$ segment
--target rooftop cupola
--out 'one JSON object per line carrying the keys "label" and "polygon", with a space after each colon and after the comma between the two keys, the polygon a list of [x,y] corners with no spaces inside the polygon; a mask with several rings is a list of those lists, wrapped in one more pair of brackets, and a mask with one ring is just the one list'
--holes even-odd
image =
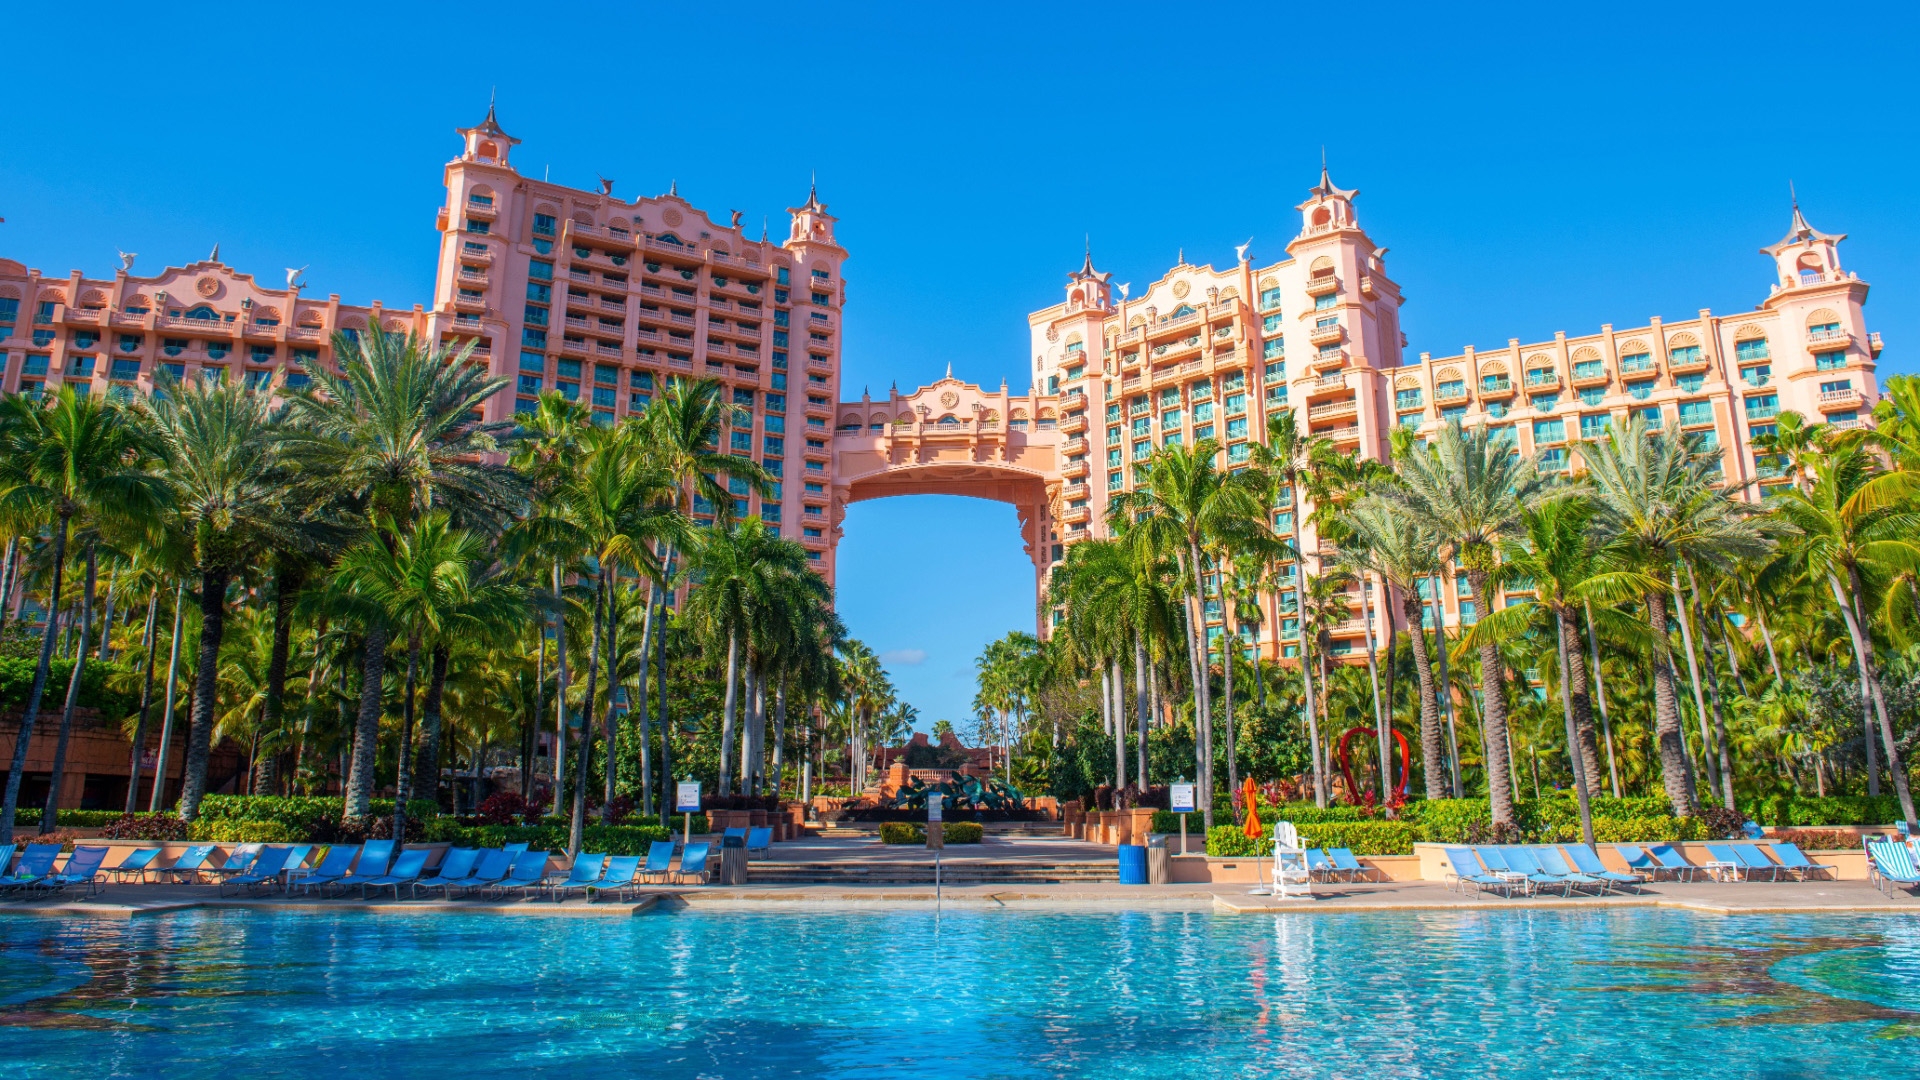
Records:
{"label": "rooftop cupola", "polygon": [[817,186],[810,184],[809,197],[801,207],[789,208],[789,213],[793,215],[789,243],[813,242],[838,247],[832,228],[838,219],[827,213],[827,205],[817,198]]}
{"label": "rooftop cupola", "polygon": [[1332,183],[1324,161],[1319,184],[1310,190],[1310,198],[1296,207],[1303,213],[1302,236],[1358,226],[1351,202],[1358,193],[1357,189],[1341,189]]}
{"label": "rooftop cupola", "polygon": [[1789,233],[1779,241],[1760,250],[1774,258],[1782,285],[1789,288],[1838,280],[1842,272],[1836,246],[1846,238],[1846,234],[1827,234],[1810,227],[1794,198]]}
{"label": "rooftop cupola", "polygon": [[1111,272],[1098,271],[1092,263],[1089,244],[1081,268],[1069,274],[1067,289],[1067,307],[1069,311],[1092,308],[1103,310],[1111,306],[1110,286]]}
{"label": "rooftop cupola", "polygon": [[505,133],[498,123],[494,102],[490,99],[488,112],[480,125],[456,130],[464,139],[463,160],[505,166],[510,166],[509,157],[512,148],[521,141]]}

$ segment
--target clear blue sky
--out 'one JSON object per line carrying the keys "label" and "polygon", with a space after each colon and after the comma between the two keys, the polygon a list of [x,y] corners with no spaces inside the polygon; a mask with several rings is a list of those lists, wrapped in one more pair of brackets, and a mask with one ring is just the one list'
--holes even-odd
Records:
{"label": "clear blue sky", "polygon": [[[1156,279],[1183,247],[1191,261],[1225,264],[1249,235],[1256,260],[1280,256],[1325,146],[1336,182],[1362,190],[1357,211],[1405,290],[1404,325],[1414,353],[1487,345],[1757,305],[1771,278],[1758,248],[1787,231],[1789,178],[1816,228],[1850,234],[1842,259],[1874,285],[1868,320],[1887,340],[1880,375],[1914,371],[1920,262],[1920,95],[1912,67],[1917,25],[1911,6],[1687,5],[1482,9],[1443,5],[1298,6],[954,5],[466,5],[431,13],[410,5],[207,8],[192,17],[142,4],[95,16],[123,45],[99,64],[60,48],[15,50],[7,75],[33,92],[0,113],[0,254],[51,272],[110,273],[116,249],[141,253],[140,270],[202,258],[217,240],[228,263],[277,280],[282,267],[307,265],[310,288],[400,305],[429,299],[442,166],[494,87],[524,170],[587,188],[601,172],[626,196],[678,189],[701,207],[780,222],[815,172],[849,250],[845,390],[910,388],[952,369],[985,385],[1027,379],[1025,312],[1054,302],[1089,233],[1097,263],[1136,284]],[[861,503],[850,511],[841,557],[841,605],[854,632],[882,652],[927,723],[966,714],[972,659],[987,640],[1032,624],[1031,578],[1009,507],[955,497]]]}

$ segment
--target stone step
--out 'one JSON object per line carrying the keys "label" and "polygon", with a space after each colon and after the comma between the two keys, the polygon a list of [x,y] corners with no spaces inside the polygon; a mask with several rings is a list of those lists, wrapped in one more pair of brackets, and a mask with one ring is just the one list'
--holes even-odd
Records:
{"label": "stone step", "polygon": [[[748,882],[758,884],[934,884],[934,866],[930,863],[829,863],[758,863],[749,867]],[[1044,864],[1034,863],[967,863],[943,863],[940,874],[941,883],[956,885],[989,884],[1030,884],[1076,882],[1110,882],[1118,880],[1117,866],[1109,862]]]}

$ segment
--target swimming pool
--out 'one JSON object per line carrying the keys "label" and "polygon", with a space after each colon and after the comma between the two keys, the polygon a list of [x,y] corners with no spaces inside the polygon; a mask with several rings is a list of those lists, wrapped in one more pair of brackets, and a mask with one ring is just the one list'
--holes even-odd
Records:
{"label": "swimming pool", "polygon": [[961,1078],[1561,1075],[1915,1076],[1920,1041],[1876,1036],[1920,1035],[1920,922],[1894,917],[1717,917],[1639,910],[1249,916],[1173,913],[656,913],[630,919],[200,913],[125,921],[0,918],[0,1052],[10,1077],[580,1076]]}

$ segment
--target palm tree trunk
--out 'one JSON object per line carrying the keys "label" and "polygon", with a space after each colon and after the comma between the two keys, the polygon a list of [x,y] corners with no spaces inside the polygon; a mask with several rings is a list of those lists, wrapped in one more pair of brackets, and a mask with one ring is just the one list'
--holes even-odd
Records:
{"label": "palm tree trunk", "polygon": [[755,679],[753,664],[749,662],[743,666],[741,673],[741,708],[742,714],[738,739],[738,774],[739,794],[746,796],[753,795],[754,770],[753,765]]}
{"label": "palm tree trunk", "polygon": [[1598,701],[1601,720],[1601,736],[1606,745],[1608,771],[1612,794],[1616,800],[1623,796],[1610,729],[1610,720],[1597,637],[1592,617],[1591,602],[1585,602],[1584,608],[1588,641],[1591,657],[1595,697]]}
{"label": "palm tree trunk", "polygon": [[1757,603],[1754,606],[1756,621],[1761,631],[1762,638],[1766,646],[1770,667],[1776,680],[1782,680],[1783,677],[1768,624],[1764,614],[1764,606]]}
{"label": "palm tree trunk", "polygon": [[772,747],[772,761],[770,775],[770,791],[777,799],[783,788],[785,759],[784,746],[787,711],[786,679],[782,678],[776,685]]}
{"label": "palm tree trunk", "polygon": [[1454,702],[1454,690],[1448,674],[1448,651],[1444,623],[1444,612],[1439,574],[1434,574],[1429,577],[1434,621],[1434,650],[1437,663],[1436,707],[1444,712],[1447,725],[1449,771],[1453,798],[1465,798],[1459,758],[1459,744],[1457,730],[1457,712]]}
{"label": "palm tree trunk", "polygon": [[415,766],[412,749],[416,710],[419,660],[421,645],[421,634],[417,627],[409,631],[406,672],[403,686],[402,725],[396,755],[396,774],[395,795],[392,822],[392,834],[397,848],[404,843],[405,807],[411,796],[412,777]]}
{"label": "palm tree trunk", "polygon": [[[302,571],[294,567],[283,566],[275,568],[272,636],[260,728],[267,736],[279,730],[283,722],[285,689],[290,654],[290,638],[293,610],[303,576]],[[265,775],[256,775],[256,785],[273,783],[273,764],[277,755],[267,754],[261,757],[266,764]]]}
{"label": "palm tree trunk", "polygon": [[221,566],[202,570],[200,605],[202,620],[195,674],[195,688],[179,815],[181,820],[191,822],[197,817],[200,802],[206,792],[208,768],[217,701],[219,652],[224,633],[225,596],[231,575],[229,567]]}
{"label": "palm tree trunk", "polygon": [[1691,817],[1697,812],[1679,711],[1679,704],[1672,668],[1660,654],[1669,637],[1665,591],[1653,590],[1646,598],[1654,648],[1653,679],[1655,715],[1655,731],[1665,790],[1678,816]]}
{"label": "palm tree trunk", "polygon": [[1561,606],[1554,609],[1556,632],[1556,647],[1562,675],[1560,682],[1569,758],[1573,771],[1583,842],[1590,847],[1595,843],[1591,807],[1590,779],[1595,762],[1590,742],[1581,735],[1582,718],[1576,712],[1587,712],[1585,727],[1591,729],[1590,706],[1587,700],[1584,664],[1578,652],[1568,648],[1568,634],[1578,634],[1570,607]]}
{"label": "palm tree trunk", "polygon": [[1205,676],[1201,663],[1200,647],[1196,642],[1196,635],[1200,632],[1196,609],[1204,610],[1198,597],[1199,585],[1197,552],[1193,564],[1193,587],[1187,590],[1183,600],[1186,644],[1193,683],[1196,779],[1199,785],[1200,799],[1203,805],[1203,828],[1211,829],[1213,825],[1212,808],[1212,790],[1208,773],[1208,748],[1209,738],[1202,698]]}
{"label": "palm tree trunk", "polygon": [[1723,787],[1718,755],[1708,720],[1699,668],[1694,651],[1690,622],[1678,585],[1677,574],[1670,571],[1670,580],[1673,593],[1674,607],[1689,668],[1689,677],[1700,726],[1703,752],[1710,789],[1722,789],[1724,804],[1731,808],[1730,788]]}
{"label": "palm tree trunk", "polygon": [[103,665],[110,660],[110,649],[113,625],[116,609],[116,588],[117,576],[109,577],[109,585],[100,626],[100,637],[98,646],[97,658]]}
{"label": "palm tree trunk", "polygon": [[1393,789],[1391,758],[1389,754],[1389,734],[1388,719],[1382,708],[1381,688],[1376,661],[1376,639],[1374,633],[1374,607],[1371,602],[1372,582],[1370,574],[1361,573],[1359,583],[1363,612],[1363,626],[1366,638],[1367,666],[1372,699],[1380,778],[1380,803],[1383,808],[1390,803]]}
{"label": "palm tree trunk", "polygon": [[586,791],[591,773],[591,752],[594,741],[593,719],[597,686],[599,653],[605,616],[607,571],[603,562],[600,570],[595,576],[593,600],[593,618],[588,660],[588,675],[580,713],[580,751],[576,764],[568,852],[570,860],[578,856],[583,843],[586,808]]}
{"label": "palm tree trunk", "polygon": [[[1488,639],[1479,646],[1481,705],[1481,716],[1491,819],[1495,825],[1513,825],[1513,793],[1509,774],[1512,764],[1507,741],[1508,714],[1502,664],[1496,644]],[[1477,610],[1482,617],[1491,612],[1487,570],[1469,566],[1468,575]]]}
{"label": "palm tree trunk", "polygon": [[1409,588],[1402,593],[1402,610],[1409,627],[1409,637],[1414,663],[1420,709],[1420,735],[1426,796],[1430,800],[1443,798],[1447,796],[1446,774],[1439,766],[1443,753],[1439,717],[1427,640],[1422,626],[1423,602],[1416,588]]}
{"label": "palm tree trunk", "polygon": [[654,789],[652,771],[651,727],[649,705],[649,662],[656,623],[656,601],[659,591],[658,582],[649,580],[641,642],[638,654],[640,660],[636,688],[636,707],[639,720],[639,739],[641,786],[641,815],[651,817],[654,813]]}
{"label": "palm tree trunk", "polygon": [[602,736],[604,748],[604,779],[601,824],[610,824],[614,801],[617,796],[618,761],[617,672],[617,644],[618,620],[613,617],[613,591],[617,586],[618,575],[615,569],[607,574],[607,598],[608,614],[604,631],[606,641],[604,657],[605,679],[605,707],[602,725]]}
{"label": "palm tree trunk", "polygon": [[157,813],[162,809],[173,733],[179,660],[185,608],[184,601],[184,578],[176,582],[170,645],[170,654],[165,685],[166,698],[163,710],[162,731],[156,757],[155,775],[148,808],[150,813]]}
{"label": "palm tree trunk", "polygon": [[8,540],[5,550],[4,560],[0,560],[0,622],[8,621],[11,617],[11,605],[14,598],[16,561],[20,547],[20,537],[12,536]]}
{"label": "palm tree trunk", "polygon": [[[1849,597],[1843,590],[1838,578],[1829,572],[1828,582],[1843,615],[1861,672],[1862,679],[1870,692],[1886,754],[1886,762],[1909,832],[1920,831],[1906,771],[1900,757],[1899,748],[1878,679],[1872,673],[1873,655],[1871,642],[1862,631]],[[1856,586],[1849,567],[1850,582]]]}
{"label": "palm tree trunk", "polygon": [[658,804],[659,821],[662,826],[668,825],[671,808],[676,796],[672,770],[672,755],[670,721],[668,710],[668,684],[666,674],[666,646],[667,642],[666,605],[667,596],[663,588],[657,614],[660,624],[654,643],[656,667],[655,674],[657,709],[655,724],[660,740],[659,764],[661,780]]}
{"label": "palm tree trunk", "polygon": [[[143,633],[143,644],[146,650],[146,658],[143,685],[136,728],[132,741],[129,768],[129,779],[123,812],[130,815],[136,811],[138,790],[141,776],[150,706],[155,674],[157,647],[156,620],[160,590],[157,582],[152,590]],[[4,610],[4,604],[0,604],[0,610]]]}
{"label": "palm tree trunk", "polygon": [[1144,792],[1148,786],[1147,753],[1147,737],[1150,718],[1149,671],[1150,666],[1143,631],[1136,627],[1134,634],[1134,669],[1136,725],[1136,784]]}
{"label": "palm tree trunk", "polygon": [[79,623],[79,645],[73,653],[73,664],[65,697],[50,776],[50,783],[40,825],[41,835],[54,832],[67,755],[79,690],[87,658],[89,637],[93,614],[97,569],[97,545],[90,541],[87,547],[86,567]]}
{"label": "palm tree trunk", "polygon": [[[529,732],[523,743],[525,749],[523,754],[521,793],[524,800],[532,794],[533,764],[538,738],[542,731],[546,679],[546,624],[544,620],[536,620],[533,626],[536,648],[536,677],[529,718]],[[557,745],[550,756],[550,766],[560,749]]]}
{"label": "palm tree trunk", "polygon": [[0,844],[10,843],[12,839],[20,789],[28,751],[48,676],[54,647],[59,635],[59,614],[62,591],[64,562],[69,530],[69,518],[63,514],[55,520],[51,558],[52,576],[41,648],[29,694],[23,710],[7,780],[3,804],[0,808]]}
{"label": "palm tree trunk", "polygon": [[737,627],[729,629],[723,707],[718,787],[719,794],[729,794],[732,790],[731,770],[735,738],[735,721],[738,695],[740,642],[739,631]]}
{"label": "palm tree trunk", "polygon": [[[420,746],[414,770],[413,791],[420,797],[438,801],[443,735],[443,709],[444,691],[450,664],[450,648],[444,641],[434,645],[430,652],[427,687],[422,705]],[[453,750],[457,755],[457,743]]]}
{"label": "palm tree trunk", "polygon": [[375,623],[368,627],[362,655],[360,697],[343,808],[343,821],[351,822],[369,816],[374,788],[380,720],[384,709],[384,681],[389,630],[384,623]]}
{"label": "palm tree trunk", "polygon": [[[1114,788],[1118,790],[1127,787],[1128,773],[1126,765],[1127,729],[1124,705],[1124,674],[1118,659],[1110,658],[1105,668],[1110,675],[1109,683],[1111,702],[1111,710],[1114,720],[1113,744],[1115,771]],[[1010,746],[1010,740],[1003,737],[1002,741]]]}
{"label": "palm tree trunk", "polygon": [[562,590],[562,580],[559,559],[552,560],[552,589],[556,604],[554,618],[556,649],[557,681],[555,697],[555,744],[552,756],[554,792],[555,799],[560,798],[565,788],[565,762],[569,747],[566,694],[570,686],[565,617],[566,606]]}

